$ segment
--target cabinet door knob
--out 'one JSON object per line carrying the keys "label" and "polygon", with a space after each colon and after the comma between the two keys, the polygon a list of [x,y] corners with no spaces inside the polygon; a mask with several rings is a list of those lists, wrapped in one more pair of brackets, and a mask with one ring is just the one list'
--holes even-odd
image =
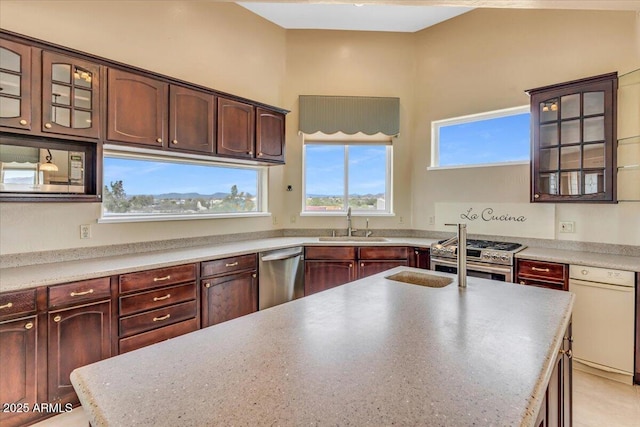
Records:
{"label": "cabinet door knob", "polygon": [[247,154],[249,155],[253,155],[253,151],[248,151]]}
{"label": "cabinet door knob", "polygon": [[51,129],[52,128],[52,124],[50,123],[45,123],[44,127],[48,129]]}
{"label": "cabinet door knob", "polygon": [[54,322],[60,322],[61,320],[61,316],[58,315],[53,318]]}
{"label": "cabinet door knob", "polygon": [[520,281],[519,284],[521,285],[525,285],[525,282],[524,281]]}
{"label": "cabinet door knob", "polygon": [[354,265],[350,263],[349,266],[349,268],[352,268],[353,266]]}
{"label": "cabinet door knob", "polygon": [[178,144],[178,140],[174,139],[173,141],[172,139],[172,144],[177,145]]}
{"label": "cabinet door knob", "polygon": [[264,153],[260,152],[259,151],[258,156],[262,156],[263,154]]}
{"label": "cabinet door knob", "polygon": [[534,194],[534,198],[537,199],[541,196],[538,194]]}
{"label": "cabinet door knob", "polygon": [[157,138],[156,141],[158,143],[162,143],[162,138]]}
{"label": "cabinet door knob", "polygon": [[362,267],[366,266],[365,265],[365,263],[363,262],[359,265]]}
{"label": "cabinet door knob", "polygon": [[28,122],[25,120],[23,119],[19,121],[20,125],[24,125],[23,126],[27,125]]}
{"label": "cabinet door knob", "polygon": [[252,274],[252,277],[255,278],[257,277],[257,274],[253,273],[255,274]]}
{"label": "cabinet door knob", "polygon": [[33,328],[33,326],[34,326],[32,322],[28,322],[25,326],[25,329],[29,330]]}
{"label": "cabinet door knob", "polygon": [[210,288],[211,287],[211,283],[208,282],[203,285],[207,288]]}

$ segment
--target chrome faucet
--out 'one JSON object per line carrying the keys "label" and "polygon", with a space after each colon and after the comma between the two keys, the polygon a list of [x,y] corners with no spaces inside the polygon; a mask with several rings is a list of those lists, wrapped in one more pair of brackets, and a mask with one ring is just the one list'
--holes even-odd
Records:
{"label": "chrome faucet", "polygon": [[467,235],[466,224],[457,223],[459,224],[444,224],[447,226],[457,226],[457,235],[440,244],[445,247],[456,242],[457,242],[457,266],[458,286],[465,289],[467,285],[467,264],[466,257]]}
{"label": "chrome faucet", "polygon": [[352,207],[349,207],[347,213],[347,237],[352,237],[354,231],[358,231],[357,230],[352,228],[351,208]]}

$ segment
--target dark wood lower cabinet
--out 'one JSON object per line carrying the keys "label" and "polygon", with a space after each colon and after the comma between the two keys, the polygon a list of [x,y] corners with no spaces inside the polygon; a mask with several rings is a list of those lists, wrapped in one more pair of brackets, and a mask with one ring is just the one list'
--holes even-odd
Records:
{"label": "dark wood lower cabinet", "polygon": [[348,261],[307,260],[304,267],[305,271],[305,279],[304,287],[306,296],[347,283],[356,279],[356,275],[355,260]]}
{"label": "dark wood lower cabinet", "polygon": [[400,266],[409,266],[409,260],[377,260],[375,261],[360,261],[358,264],[358,278],[362,278],[385,271],[392,268]]}
{"label": "dark wood lower cabinet", "polygon": [[253,270],[202,280],[202,319],[203,327],[214,325],[229,320],[252,313],[258,310],[258,301],[257,272]]}
{"label": "dark wood lower cabinet", "polygon": [[573,419],[572,412],[573,403],[572,398],[573,382],[572,375],[572,347],[571,324],[570,324],[565,332],[562,345],[559,353],[556,358],[551,376],[538,416],[534,425],[537,427],[568,427],[572,426]]}
{"label": "dark wood lower cabinet", "polygon": [[40,402],[39,396],[37,344],[37,338],[38,324],[36,315],[0,323],[0,404],[4,405],[0,413],[0,425],[8,427],[21,425],[39,417],[40,414],[33,414],[31,410],[35,404]]}
{"label": "dark wood lower cabinet", "polygon": [[105,359],[111,356],[111,318],[112,314],[111,300],[57,311],[48,312],[48,403],[79,403],[69,377],[71,372],[76,368]]}

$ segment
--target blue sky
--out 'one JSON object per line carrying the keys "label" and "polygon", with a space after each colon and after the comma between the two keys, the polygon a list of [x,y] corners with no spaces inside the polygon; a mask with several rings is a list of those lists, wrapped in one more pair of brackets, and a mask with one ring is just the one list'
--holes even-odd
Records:
{"label": "blue sky", "polygon": [[[344,145],[324,145],[306,144],[306,193],[317,195],[343,195],[345,174],[344,165]],[[363,146],[349,146],[349,194],[376,194],[385,192],[386,158],[386,146],[380,145],[367,145]]]}
{"label": "blue sky", "polygon": [[199,165],[184,165],[174,163],[104,157],[104,186],[122,179],[126,195],[151,195],[175,192],[182,193],[196,192],[202,194],[212,194],[218,192],[228,193],[234,184],[238,186],[238,190],[256,195],[257,181],[257,171],[244,169],[225,167],[215,167]]}
{"label": "blue sky", "polygon": [[465,164],[476,164],[523,160],[527,161],[530,157],[530,113],[525,113],[461,124],[440,127],[440,157],[439,166],[449,166]]}

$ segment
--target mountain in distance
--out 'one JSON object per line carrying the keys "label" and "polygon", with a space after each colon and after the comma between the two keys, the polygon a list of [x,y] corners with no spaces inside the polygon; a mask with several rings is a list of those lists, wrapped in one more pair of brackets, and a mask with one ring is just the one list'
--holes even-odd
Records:
{"label": "mountain in distance", "polygon": [[217,192],[213,194],[207,195],[193,192],[189,193],[177,193],[165,193],[161,194],[153,195],[154,198],[159,199],[195,199],[199,198],[210,199],[222,199],[228,196],[230,193]]}

